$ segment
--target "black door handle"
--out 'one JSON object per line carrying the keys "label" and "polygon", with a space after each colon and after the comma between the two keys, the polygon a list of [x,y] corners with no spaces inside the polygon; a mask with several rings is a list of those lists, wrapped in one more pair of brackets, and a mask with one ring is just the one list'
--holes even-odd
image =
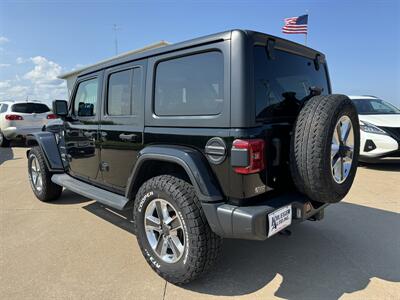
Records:
{"label": "black door handle", "polygon": [[119,136],[120,139],[124,141],[136,141],[137,135],[135,134],[129,134],[121,133]]}

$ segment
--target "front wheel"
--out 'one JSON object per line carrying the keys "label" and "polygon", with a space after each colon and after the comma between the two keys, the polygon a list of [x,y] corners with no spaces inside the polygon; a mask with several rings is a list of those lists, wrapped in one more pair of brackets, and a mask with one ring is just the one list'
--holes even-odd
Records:
{"label": "front wheel", "polygon": [[39,146],[35,146],[29,151],[28,162],[28,169],[29,181],[32,189],[36,197],[40,200],[45,202],[55,200],[61,195],[62,191],[62,187],[52,182],[51,179],[52,174],[47,167],[42,151]]}
{"label": "front wheel", "polygon": [[188,183],[178,178],[167,175],[163,175],[152,178],[144,183],[137,193],[134,210],[137,239],[143,254],[150,266],[162,277],[171,283],[178,284],[186,283],[195,279],[206,272],[214,264],[220,250],[221,238],[212,232],[203,213],[200,202],[196,195],[193,187]]}

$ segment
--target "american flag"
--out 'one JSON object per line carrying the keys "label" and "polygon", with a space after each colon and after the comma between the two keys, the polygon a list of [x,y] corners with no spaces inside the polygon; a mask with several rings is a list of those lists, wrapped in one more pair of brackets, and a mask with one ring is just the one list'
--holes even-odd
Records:
{"label": "american flag", "polygon": [[285,23],[282,29],[282,32],[288,34],[307,34],[308,28],[308,15],[304,15],[297,17],[285,18],[284,21]]}

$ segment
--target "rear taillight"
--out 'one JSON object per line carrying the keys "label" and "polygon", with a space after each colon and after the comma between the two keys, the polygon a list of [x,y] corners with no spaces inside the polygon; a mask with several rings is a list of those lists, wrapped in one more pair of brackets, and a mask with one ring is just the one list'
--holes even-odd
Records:
{"label": "rear taillight", "polygon": [[236,139],[233,143],[232,150],[232,154],[236,157],[235,160],[238,161],[234,163],[234,172],[241,174],[249,174],[256,173],[262,171],[265,167],[265,156],[264,152],[265,144],[264,140],[260,139],[256,139],[246,140]]}
{"label": "rear taillight", "polygon": [[57,115],[55,114],[49,114],[49,116],[48,114],[46,118],[49,119],[57,119]]}
{"label": "rear taillight", "polygon": [[10,121],[23,120],[23,117],[19,115],[15,115],[11,114],[12,115],[7,115],[6,114],[5,119]]}

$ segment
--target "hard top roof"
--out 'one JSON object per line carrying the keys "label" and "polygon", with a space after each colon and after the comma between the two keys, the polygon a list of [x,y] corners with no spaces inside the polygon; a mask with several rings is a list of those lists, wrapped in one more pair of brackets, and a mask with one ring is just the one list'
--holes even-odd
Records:
{"label": "hard top roof", "polygon": [[320,55],[323,59],[325,58],[324,54],[308,47],[285,39],[259,32],[248,30],[234,29],[226,31],[196,38],[178,43],[168,45],[161,47],[140,52],[111,60],[107,60],[104,64],[97,64],[87,68],[78,75],[78,77],[85,75],[107,68],[128,62],[153,56],[190,48],[196,46],[208,44],[231,39],[233,32],[238,32],[245,38],[249,38],[255,41],[262,39],[270,38],[280,42],[283,46],[291,48],[295,48],[310,56]]}

